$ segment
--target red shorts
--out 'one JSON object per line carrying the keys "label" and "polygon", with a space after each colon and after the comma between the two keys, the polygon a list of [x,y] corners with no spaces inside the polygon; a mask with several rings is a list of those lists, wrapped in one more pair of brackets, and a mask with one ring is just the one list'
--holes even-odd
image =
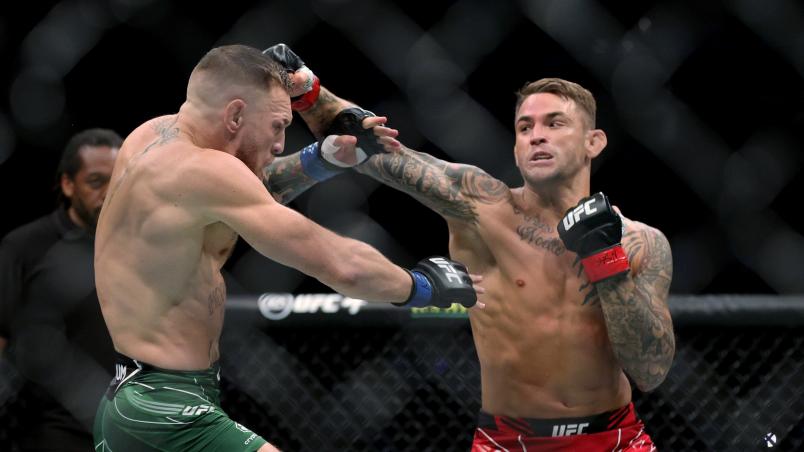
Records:
{"label": "red shorts", "polygon": [[616,410],[592,416],[577,418],[543,419],[517,418],[490,415],[484,412],[480,413],[471,452],[516,451],[604,451],[608,452],[621,451],[651,452],[656,450],[649,436],[645,433],[643,423],[637,418],[632,402],[628,405]]}

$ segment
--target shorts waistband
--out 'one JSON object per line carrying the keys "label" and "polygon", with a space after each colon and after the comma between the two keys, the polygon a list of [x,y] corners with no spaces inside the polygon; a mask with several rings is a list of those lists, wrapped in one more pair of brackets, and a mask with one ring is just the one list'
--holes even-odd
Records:
{"label": "shorts waistband", "polygon": [[591,416],[550,419],[526,418],[517,418],[505,416],[497,416],[481,411],[478,416],[478,427],[504,431],[508,430],[529,436],[538,437],[558,437],[603,432],[632,425],[638,421],[632,402],[620,408]]}
{"label": "shorts waistband", "polygon": [[107,398],[111,400],[119,390],[132,382],[149,385],[153,387],[166,384],[175,385],[188,385],[205,388],[206,393],[210,395],[219,391],[220,367],[217,362],[207,369],[187,371],[164,369],[129,357],[116,351],[115,373],[106,393]]}
{"label": "shorts waistband", "polygon": [[130,375],[136,370],[140,373],[157,372],[163,374],[171,375],[179,377],[217,377],[220,367],[218,361],[207,369],[193,370],[188,371],[180,370],[164,369],[142,361],[131,358],[119,352],[115,352],[116,358],[115,372],[116,376],[124,375]]}

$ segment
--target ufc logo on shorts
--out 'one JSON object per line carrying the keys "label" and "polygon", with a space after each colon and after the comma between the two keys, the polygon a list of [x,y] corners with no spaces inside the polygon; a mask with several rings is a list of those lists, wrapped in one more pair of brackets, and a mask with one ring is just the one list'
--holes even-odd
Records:
{"label": "ufc logo on shorts", "polygon": [[582,423],[578,424],[562,424],[553,426],[552,435],[554,437],[566,436],[575,435],[579,435],[583,433],[583,429],[589,426],[589,423]]}
{"label": "ufc logo on shorts", "polygon": [[434,263],[447,272],[445,274],[448,280],[458,283],[462,282],[460,277],[457,272],[452,265],[443,258],[431,258],[430,261]]}
{"label": "ufc logo on shorts", "polygon": [[192,416],[195,415],[200,415],[208,412],[212,412],[214,408],[208,405],[200,405],[198,406],[186,406],[182,412],[182,415]]}
{"label": "ufc logo on shorts", "polygon": [[597,208],[592,206],[596,200],[591,198],[590,200],[581,205],[579,205],[565,216],[563,220],[564,229],[568,230],[578,222],[582,213],[587,216],[589,216],[596,212],[597,212]]}
{"label": "ufc logo on shorts", "polygon": [[125,377],[127,373],[127,368],[125,365],[121,364],[115,364],[115,379],[118,380],[123,380]]}

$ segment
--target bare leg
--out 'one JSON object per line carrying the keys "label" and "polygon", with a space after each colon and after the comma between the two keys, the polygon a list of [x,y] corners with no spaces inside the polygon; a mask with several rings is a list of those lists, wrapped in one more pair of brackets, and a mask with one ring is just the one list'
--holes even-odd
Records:
{"label": "bare leg", "polygon": [[281,452],[281,451],[272,445],[268,443],[266,443],[256,452]]}

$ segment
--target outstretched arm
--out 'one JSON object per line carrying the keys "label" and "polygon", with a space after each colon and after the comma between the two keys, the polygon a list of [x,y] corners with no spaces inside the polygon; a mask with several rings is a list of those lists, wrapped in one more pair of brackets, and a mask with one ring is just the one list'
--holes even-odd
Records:
{"label": "outstretched arm", "polygon": [[215,152],[201,158],[188,170],[189,192],[193,194],[190,207],[207,220],[205,224],[220,222],[228,225],[260,253],[280,263],[297,269],[317,279],[342,294],[368,301],[402,303],[413,306],[435,305],[448,306],[453,302],[459,302],[468,307],[474,305],[476,299],[471,280],[464,266],[441,258],[432,264],[422,262],[410,272],[392,263],[374,248],[365,243],[338,235],[320,226],[267,196],[258,179],[237,159],[227,154]]}
{"label": "outstretched arm", "polygon": [[[386,117],[370,117],[363,120],[363,127],[372,129],[387,152],[375,154],[352,168],[357,171],[372,177],[385,184],[409,194],[447,219],[475,223],[477,216],[476,203],[492,204],[507,198],[510,194],[509,187],[475,166],[447,162],[424,153],[414,151],[396,142],[397,131],[383,126]],[[301,163],[301,152],[278,160],[265,169],[265,180],[269,190],[279,202],[287,203],[318,181],[306,174]],[[320,96],[314,107],[301,115],[312,129],[325,117],[353,104],[343,100],[321,88],[324,95]],[[345,161],[349,158],[355,164],[354,153],[344,155],[338,160]]]}
{"label": "outstretched arm", "polygon": [[[284,44],[278,44],[263,51],[286,68],[301,89],[291,92],[296,99],[292,104],[302,117],[317,139],[332,133],[333,128],[339,129],[337,133],[361,136],[357,146],[371,148],[369,160],[351,158],[351,164],[341,165],[344,158],[324,159],[342,166],[353,166],[358,171],[400,190],[407,192],[446,218],[472,223],[476,221],[477,215],[475,203],[495,203],[509,196],[510,190],[502,183],[476,167],[445,162],[428,155],[404,148],[395,139],[397,131],[384,127],[385,118],[377,117],[364,118],[359,122],[354,119],[344,121],[343,112],[356,105],[336,96],[321,86],[319,81],[296,54]],[[326,169],[316,174],[309,170],[304,160],[305,156],[303,152],[277,160],[265,170],[265,180],[270,192],[281,202],[287,202],[319,181],[334,173],[326,174]],[[373,130],[373,135],[367,138],[361,127]]]}
{"label": "outstretched arm", "polygon": [[270,193],[276,201],[282,204],[287,204],[304,192],[316,184],[319,181],[305,174],[301,166],[300,153],[282,157],[278,157],[268,166],[263,169],[264,183]]}
{"label": "outstretched arm", "polygon": [[[287,204],[319,181],[305,173],[300,157],[302,152],[298,152],[291,155],[278,157],[270,165],[263,169],[264,183],[276,201],[282,203]],[[335,96],[321,86],[318,98],[313,102],[311,107],[300,114],[316,138],[320,140],[334,117],[343,109],[348,108],[353,105]],[[304,73],[292,75],[291,80],[295,81],[294,85],[303,84],[299,79],[305,77]]]}
{"label": "outstretched arm", "polygon": [[670,246],[664,235],[658,230],[641,225],[635,228],[628,228],[623,238],[623,246],[635,271],[623,277],[607,279],[596,283],[595,287],[600,298],[609,338],[614,351],[625,371],[642,391],[649,391],[657,387],[665,378],[672,364],[675,348],[673,328],[667,302],[672,275],[672,260]]}
{"label": "outstretched arm", "polygon": [[[365,157],[361,158],[356,148],[354,138],[347,139],[350,135],[341,135],[335,143],[335,148],[330,144],[325,145],[322,141],[333,120],[345,109],[355,107],[352,103],[337,97],[321,86],[319,96],[309,109],[299,113],[319,141],[291,155],[276,158],[270,165],[263,169],[264,183],[276,201],[286,204],[317,183],[361,162]],[[377,127],[385,124],[388,118],[374,116],[363,119],[361,124],[364,129],[371,130],[378,141],[392,150],[400,145],[394,138],[398,133],[395,129],[384,127]],[[309,167],[316,164],[325,166],[321,172]],[[308,159],[305,166],[303,158],[305,151],[312,160]],[[338,133],[346,133],[349,131],[338,131]],[[328,146],[327,152],[323,150]]]}
{"label": "outstretched arm", "polygon": [[309,109],[298,112],[313,134],[317,139],[321,139],[326,135],[326,131],[337,114],[343,110],[352,107],[357,107],[354,103],[341,98],[335,95],[325,87],[321,86],[319,96]]}
{"label": "outstretched arm", "polygon": [[477,204],[493,204],[510,197],[510,190],[506,185],[475,166],[446,162],[430,155],[401,146],[397,151],[391,153],[377,154],[369,158],[367,162],[354,168],[359,172],[370,176],[385,184],[409,194],[448,220],[454,220],[474,224],[478,218]]}
{"label": "outstretched arm", "polygon": [[[305,64],[303,60],[284,44],[280,43],[270,47],[262,52],[277,62],[288,72],[291,84],[289,91],[293,110],[300,114],[318,141],[322,139],[331,122],[339,112],[354,105],[344,100],[338,98],[321,86],[319,80]],[[275,159],[273,163],[263,170],[265,184],[271,194],[278,202],[286,204],[321,180],[320,174],[310,170],[309,165],[304,165],[301,157],[302,151],[291,155]],[[309,155],[314,154],[320,155],[320,149],[306,149]]]}

